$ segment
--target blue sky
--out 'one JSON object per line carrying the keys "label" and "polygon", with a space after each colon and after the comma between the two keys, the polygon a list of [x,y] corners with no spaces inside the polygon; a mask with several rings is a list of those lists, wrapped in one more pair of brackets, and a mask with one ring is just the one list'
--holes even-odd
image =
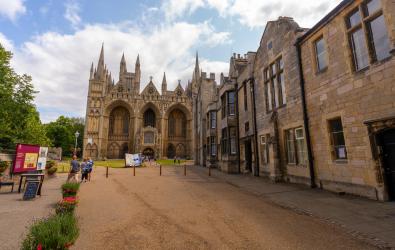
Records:
{"label": "blue sky", "polygon": [[311,27],[341,1],[295,0],[148,0],[142,1],[118,0],[0,0],[0,43],[15,54],[12,65],[18,73],[25,73],[32,76],[34,85],[39,92],[36,98],[36,104],[39,109],[42,120],[46,122],[56,119],[59,115],[84,116],[90,64],[97,61],[101,45],[104,41],[105,61],[116,82],[118,78],[119,62],[123,51],[127,61],[128,71],[134,71],[134,62],[140,53],[142,76],[142,89],[147,82],[150,76],[154,76],[154,82],[159,90],[163,74],[165,70],[170,90],[175,87],[180,78],[184,87],[192,75],[195,52],[198,50],[203,71],[227,74],[229,58],[233,52],[243,54],[249,51],[256,51],[267,21],[276,19],[280,16],[292,16],[303,27]]}

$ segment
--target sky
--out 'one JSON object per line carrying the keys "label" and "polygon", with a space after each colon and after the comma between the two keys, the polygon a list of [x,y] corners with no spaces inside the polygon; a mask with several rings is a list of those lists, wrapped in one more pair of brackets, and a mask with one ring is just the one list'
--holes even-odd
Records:
{"label": "sky", "polygon": [[104,44],[104,55],[106,64],[117,82],[121,57],[124,52],[128,70],[134,72],[134,66],[137,56],[140,55],[142,77],[141,92],[151,76],[159,91],[164,71],[166,73],[168,89],[174,89],[180,78],[183,88],[192,76],[196,51],[199,53],[200,66],[203,71],[216,73],[217,77],[222,71],[227,76],[229,59],[233,53],[244,54],[250,51],[256,51],[266,24],[269,20],[275,20],[280,16],[293,17],[300,26],[306,28],[312,27],[316,23],[338,4],[340,0],[177,0],[145,0],[141,1],[123,0],[0,0],[0,44],[13,53],[12,65],[18,74],[31,74],[35,88],[39,92],[36,96],[35,102],[43,122],[53,121],[60,115],[79,117],[85,116],[90,67],[91,63],[97,64],[101,46]]}

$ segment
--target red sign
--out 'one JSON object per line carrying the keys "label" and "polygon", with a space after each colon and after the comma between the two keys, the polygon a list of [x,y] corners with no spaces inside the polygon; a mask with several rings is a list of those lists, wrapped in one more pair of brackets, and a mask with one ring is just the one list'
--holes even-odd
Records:
{"label": "red sign", "polygon": [[15,160],[13,166],[13,173],[20,173],[29,171],[33,171],[37,169],[37,162],[39,154],[40,148],[41,147],[37,145],[19,144],[18,144],[16,148],[16,153]]}

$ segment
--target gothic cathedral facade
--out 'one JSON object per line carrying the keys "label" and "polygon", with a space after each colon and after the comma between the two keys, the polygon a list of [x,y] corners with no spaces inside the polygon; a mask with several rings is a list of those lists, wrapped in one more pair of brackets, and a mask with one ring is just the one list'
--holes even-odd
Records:
{"label": "gothic cathedral facade", "polygon": [[134,73],[127,71],[126,62],[123,54],[120,65],[119,81],[115,83],[104,62],[104,51],[102,47],[97,67],[92,66],[90,72],[89,86],[85,122],[84,145],[83,156],[95,159],[122,159],[126,153],[138,153],[157,158],[170,158],[179,157],[188,159],[193,158],[194,146],[193,132],[192,94],[191,83],[189,83],[185,91],[179,82],[174,91],[167,90],[166,74],[163,77],[161,94],[157,89],[151,79],[144,89],[140,92],[141,73],[139,55],[136,61]]}

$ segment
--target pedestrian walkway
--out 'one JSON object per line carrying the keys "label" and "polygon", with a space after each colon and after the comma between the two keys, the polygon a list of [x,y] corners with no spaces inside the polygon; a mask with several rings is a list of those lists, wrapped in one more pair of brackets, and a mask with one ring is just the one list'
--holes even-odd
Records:
{"label": "pedestrian walkway", "polygon": [[5,250],[12,250],[19,249],[22,241],[27,231],[34,220],[44,218],[54,212],[54,206],[62,197],[60,190],[61,185],[63,184],[68,174],[57,174],[57,177],[45,178],[42,189],[42,197],[39,196],[33,200],[29,201],[23,201],[22,199],[23,193],[18,193],[16,187],[13,193],[5,192],[2,187],[0,194],[0,249]]}
{"label": "pedestrian walkway", "polygon": [[[395,202],[380,202],[358,197],[345,195],[341,196],[333,193],[318,189],[312,189],[306,186],[286,183],[274,183],[265,178],[259,178],[247,175],[229,175],[216,170],[212,170],[212,177],[222,180],[244,191],[254,195],[258,198],[265,200],[282,207],[291,209],[297,212],[322,219],[329,223],[342,227],[356,237],[367,239],[371,241],[376,245],[386,247],[384,246],[395,248]],[[205,174],[208,170],[204,168],[198,167],[200,174]]]}

